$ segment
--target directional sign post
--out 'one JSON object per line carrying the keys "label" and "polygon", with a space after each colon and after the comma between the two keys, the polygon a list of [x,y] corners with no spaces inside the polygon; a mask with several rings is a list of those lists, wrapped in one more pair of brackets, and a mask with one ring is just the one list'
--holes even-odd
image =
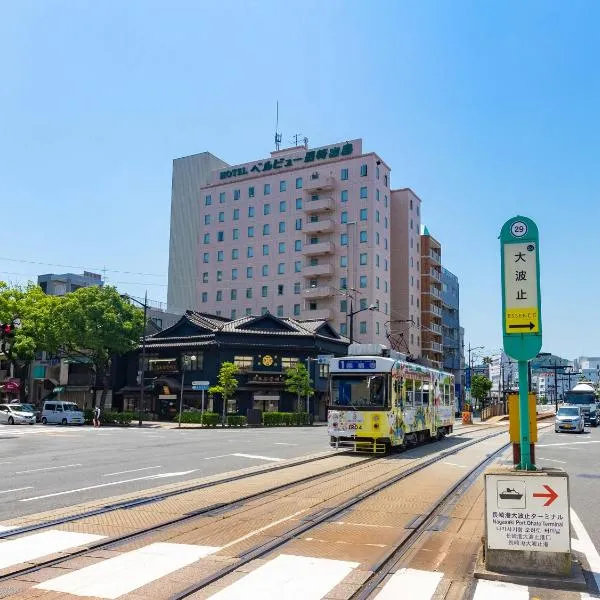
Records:
{"label": "directional sign post", "polygon": [[521,460],[519,470],[536,470],[531,461],[529,431],[528,384],[528,361],[538,355],[542,345],[542,333],[539,254],[539,237],[537,225],[527,217],[518,216],[508,220],[503,226],[500,234],[501,248],[502,314],[504,351],[510,356],[518,361],[519,383],[520,439]]}
{"label": "directional sign post", "polygon": [[210,381],[192,381],[192,387],[193,391],[202,391],[201,408],[201,423],[203,423],[203,419],[205,402],[205,391],[209,390],[210,385]]}

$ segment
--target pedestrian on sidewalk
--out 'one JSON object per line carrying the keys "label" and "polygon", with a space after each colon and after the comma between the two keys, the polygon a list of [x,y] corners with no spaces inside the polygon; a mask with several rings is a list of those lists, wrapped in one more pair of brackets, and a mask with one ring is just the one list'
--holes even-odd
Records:
{"label": "pedestrian on sidewalk", "polygon": [[100,417],[101,411],[99,405],[98,405],[94,408],[93,417],[93,423],[94,427],[100,427]]}

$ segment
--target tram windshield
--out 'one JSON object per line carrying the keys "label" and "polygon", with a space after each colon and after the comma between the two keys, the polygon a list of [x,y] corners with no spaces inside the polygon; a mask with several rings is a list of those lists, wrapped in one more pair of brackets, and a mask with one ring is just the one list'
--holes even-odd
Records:
{"label": "tram windshield", "polygon": [[371,374],[369,375],[343,375],[339,376],[335,375],[331,377],[331,402],[333,407],[346,407],[365,410],[384,409],[389,406],[389,375],[385,374]]}

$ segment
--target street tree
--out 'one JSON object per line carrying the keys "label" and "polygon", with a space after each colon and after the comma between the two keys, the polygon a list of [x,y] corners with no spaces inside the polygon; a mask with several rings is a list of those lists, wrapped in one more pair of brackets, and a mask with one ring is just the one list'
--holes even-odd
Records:
{"label": "street tree", "polygon": [[483,407],[483,403],[485,399],[488,395],[492,387],[492,383],[490,379],[480,374],[476,374],[472,376],[471,385],[471,395],[479,401],[480,407]]}
{"label": "street tree", "polygon": [[225,426],[227,405],[229,400],[235,395],[238,387],[238,380],[235,376],[239,371],[238,366],[231,362],[222,362],[217,379],[219,384],[209,388],[209,393],[214,395],[217,394],[221,396],[223,405],[222,412],[222,425]]}
{"label": "street tree", "polygon": [[297,411],[301,413],[301,398],[311,397],[314,395],[314,391],[308,370],[303,363],[298,363],[291,367],[285,370],[285,391],[297,394]]}
{"label": "street tree", "polygon": [[68,334],[61,347],[64,356],[76,362],[89,363],[92,368],[96,388],[100,380],[102,392],[99,403],[100,407],[104,407],[109,385],[108,375],[111,357],[116,354],[123,354],[138,348],[140,339],[144,329],[143,312],[121,296],[113,286],[91,286],[79,289],[65,296],[60,307],[60,324]]}

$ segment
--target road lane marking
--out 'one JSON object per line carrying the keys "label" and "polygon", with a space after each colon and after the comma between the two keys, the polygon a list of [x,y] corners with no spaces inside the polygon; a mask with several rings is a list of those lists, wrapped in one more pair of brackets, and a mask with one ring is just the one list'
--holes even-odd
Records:
{"label": "road lane marking", "polygon": [[399,598],[406,597],[412,600],[430,600],[433,596],[439,584],[443,577],[443,573],[419,570],[407,568],[402,568],[394,573],[381,590],[375,597],[378,600],[395,600]]}
{"label": "road lane marking", "polygon": [[462,465],[457,463],[444,461],[440,464],[444,464],[458,467],[463,468],[469,468],[465,465]]}
{"label": "road lane marking", "polygon": [[241,453],[234,453],[230,455],[232,456],[247,458],[277,462],[285,459],[279,458],[271,457]]}
{"label": "road lane marking", "polygon": [[551,462],[566,464],[567,461],[564,461],[551,459],[540,457],[536,460],[541,460]]}
{"label": "road lane marking", "polygon": [[38,584],[35,588],[81,596],[88,596],[113,600],[195,562],[208,555],[218,551],[218,547],[201,546],[167,543],[154,543],[149,545],[71,572]]}
{"label": "road lane marking", "polygon": [[151,475],[135,478],[110,482],[91,486],[47,494],[35,497],[20,499],[19,502],[27,502],[65,495],[111,486],[138,481],[164,478],[180,476],[186,475],[194,472],[195,470],[172,473],[167,473]]}
{"label": "road lane marking", "polygon": [[261,566],[222,590],[211,596],[211,600],[238,600],[242,598],[259,598],[263,600],[280,600],[284,598],[292,600],[319,600],[323,597],[357,567],[360,563],[320,558],[282,554]]}
{"label": "road lane marking", "polygon": [[28,486],[26,487],[17,488],[6,490],[0,491],[0,494],[5,494],[7,493],[20,491],[29,489],[33,489],[33,486]]}
{"label": "road lane marking", "polygon": [[559,443],[545,444],[536,444],[536,447],[552,447],[578,445],[585,444],[589,444],[600,443],[600,440],[591,440],[587,441],[579,441]]}
{"label": "road lane marking", "polygon": [[106,474],[103,475],[104,477],[117,475],[141,471],[154,469],[159,468],[161,468],[160,464],[159,466],[151,466],[142,468],[123,471]]}
{"label": "road lane marking", "polygon": [[22,474],[53,470],[69,468],[82,466],[82,464],[69,464],[69,465],[50,467],[41,468],[28,470],[20,471],[15,472],[15,474]]}
{"label": "road lane marking", "polygon": [[[595,546],[583,524],[572,507],[570,510],[571,523],[578,539],[571,542],[574,548],[586,556],[590,569],[591,573],[594,578],[597,588],[600,589],[600,556]],[[576,542],[575,546],[572,542]]]}
{"label": "road lane marking", "polygon": [[529,600],[529,591],[527,586],[519,585],[505,582],[485,580],[478,580],[473,600]]}
{"label": "road lane marking", "polygon": [[57,530],[51,530],[7,541],[0,542],[0,569],[37,559],[41,557],[63,551],[71,548],[88,544],[105,538],[105,536]]}
{"label": "road lane marking", "polygon": [[298,446],[298,444],[293,443],[277,442],[273,444],[275,445],[288,446]]}

